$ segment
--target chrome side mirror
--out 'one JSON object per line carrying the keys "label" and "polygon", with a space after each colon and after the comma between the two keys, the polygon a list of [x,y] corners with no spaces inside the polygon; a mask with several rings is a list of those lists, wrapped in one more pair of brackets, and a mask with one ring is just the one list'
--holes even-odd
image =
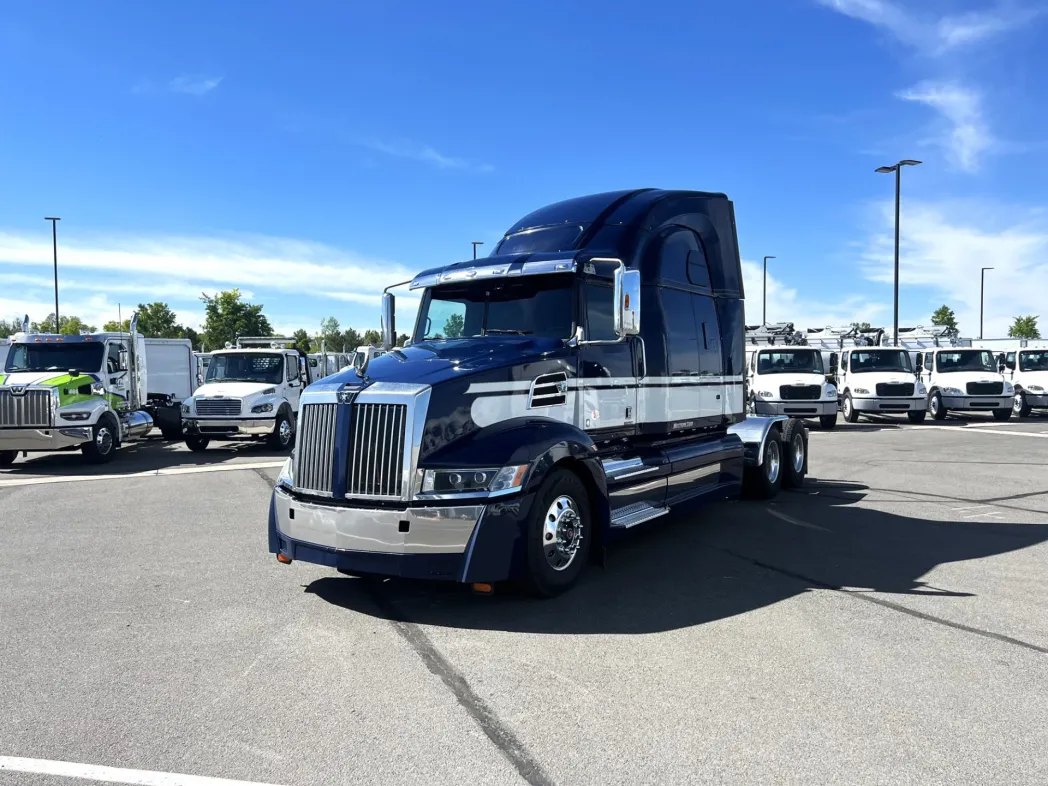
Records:
{"label": "chrome side mirror", "polygon": [[383,347],[387,351],[393,348],[396,343],[395,320],[395,296],[387,292],[382,295],[382,311],[381,320]]}
{"label": "chrome side mirror", "polygon": [[616,306],[614,317],[614,332],[620,338],[640,334],[640,303],[641,299],[640,284],[640,272],[636,270],[627,270],[621,266],[616,269],[614,276],[614,295]]}
{"label": "chrome side mirror", "polygon": [[118,352],[119,371],[126,371],[130,369],[129,362],[129,354],[127,349],[120,349]]}

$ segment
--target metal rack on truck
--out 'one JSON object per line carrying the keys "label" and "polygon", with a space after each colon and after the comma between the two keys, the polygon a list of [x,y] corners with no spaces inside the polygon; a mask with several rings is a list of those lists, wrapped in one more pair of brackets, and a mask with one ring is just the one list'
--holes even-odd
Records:
{"label": "metal rack on truck", "polygon": [[327,565],[349,574],[392,575],[466,582],[487,593],[497,581],[522,577],[538,595],[551,595],[574,584],[586,564],[626,530],[691,505],[738,497],[744,491],[772,497],[782,485],[800,485],[807,471],[807,432],[801,422],[784,417],[746,417],[743,398],[744,334],[742,277],[732,204],[724,194],[645,189],[592,195],[547,206],[513,225],[489,257],[426,270],[409,283],[422,299],[409,345],[395,349],[395,300],[388,290],[382,301],[385,352],[364,367],[318,381],[303,395],[297,447],[278,477],[269,514],[269,548],[281,563],[301,561]]}

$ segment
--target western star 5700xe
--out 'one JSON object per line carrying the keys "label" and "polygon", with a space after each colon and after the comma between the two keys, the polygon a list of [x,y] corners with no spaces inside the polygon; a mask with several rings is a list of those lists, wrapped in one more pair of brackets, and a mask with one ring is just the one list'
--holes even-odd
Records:
{"label": "western star 5700xe", "polygon": [[523,579],[540,596],[562,592],[623,531],[683,507],[738,496],[745,490],[763,498],[776,494],[781,484],[800,486],[807,471],[807,433],[801,421],[745,415],[743,291],[733,205],[724,194],[644,189],[580,197],[542,208],[514,224],[489,257],[426,270],[408,284],[422,299],[409,345],[395,350],[395,298],[387,291],[383,299],[383,331],[387,354],[312,385],[302,394],[296,445],[274,488],[269,521],[269,547],[281,563],[303,561],[327,565],[351,575],[382,575],[463,581],[483,591],[500,580]]}

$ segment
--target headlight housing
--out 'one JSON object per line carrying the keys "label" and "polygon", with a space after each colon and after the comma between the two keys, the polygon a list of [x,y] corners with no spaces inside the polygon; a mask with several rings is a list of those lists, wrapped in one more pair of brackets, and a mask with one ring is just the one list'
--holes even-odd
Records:
{"label": "headlight housing", "polygon": [[774,398],[774,393],[770,391],[760,391],[756,393],[757,397],[762,398]]}
{"label": "headlight housing", "polygon": [[104,384],[100,382],[92,382],[90,389],[90,394],[96,396],[106,396],[106,390]]}
{"label": "headlight housing", "polygon": [[870,393],[869,389],[857,387],[853,389],[853,393],[860,395],[867,395]]}
{"label": "headlight housing", "polygon": [[926,395],[927,391],[925,385],[921,384],[917,384],[915,388],[915,393],[918,395]]}
{"label": "headlight housing", "polygon": [[279,473],[277,479],[277,485],[285,486],[289,488],[293,487],[293,466],[294,450],[291,455],[286,460]]}
{"label": "headlight housing", "polygon": [[1037,385],[1028,385],[1027,388],[1030,392],[1040,393],[1044,392],[1044,387]]}
{"label": "headlight housing", "polygon": [[964,395],[964,393],[961,389],[953,387],[945,387],[941,389],[943,394],[950,395],[956,395],[954,396]]}
{"label": "headlight housing", "polygon": [[1014,391],[1013,385],[1008,382],[1004,382],[1003,392],[1006,394],[1012,394]]}
{"label": "headlight housing", "polygon": [[62,419],[72,421],[84,421],[90,418],[91,414],[90,412],[84,412],[63,412],[59,414]]}
{"label": "headlight housing", "polygon": [[271,403],[264,403],[262,404],[254,405],[251,410],[253,414],[272,412],[274,409],[274,405]]}
{"label": "headlight housing", "polygon": [[831,385],[825,387],[825,394],[826,398],[831,399],[837,398],[837,391],[835,387]]}
{"label": "headlight housing", "polygon": [[516,492],[522,489],[529,465],[514,465],[500,468],[478,468],[447,470],[439,469],[420,470],[421,477],[420,494],[424,496],[467,495],[499,496]]}

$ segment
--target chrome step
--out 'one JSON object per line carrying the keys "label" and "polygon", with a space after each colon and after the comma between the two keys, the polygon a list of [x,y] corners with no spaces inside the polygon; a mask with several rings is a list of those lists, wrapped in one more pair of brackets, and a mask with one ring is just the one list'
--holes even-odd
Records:
{"label": "chrome step", "polygon": [[627,529],[671,512],[669,508],[663,507],[657,507],[647,502],[637,502],[612,511],[611,518],[611,527],[616,528]]}

